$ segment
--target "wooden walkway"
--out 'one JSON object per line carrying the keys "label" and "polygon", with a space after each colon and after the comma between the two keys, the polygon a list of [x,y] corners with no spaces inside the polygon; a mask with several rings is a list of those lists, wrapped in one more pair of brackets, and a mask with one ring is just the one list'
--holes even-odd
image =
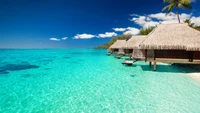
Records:
{"label": "wooden walkway", "polygon": [[156,71],[156,64],[157,62],[168,63],[174,63],[189,64],[200,64],[200,60],[193,60],[192,62],[188,60],[190,59],[175,59],[161,58],[157,58],[155,59],[151,58],[147,58],[147,60],[149,63],[150,68],[151,66],[152,61],[154,64],[154,71]]}

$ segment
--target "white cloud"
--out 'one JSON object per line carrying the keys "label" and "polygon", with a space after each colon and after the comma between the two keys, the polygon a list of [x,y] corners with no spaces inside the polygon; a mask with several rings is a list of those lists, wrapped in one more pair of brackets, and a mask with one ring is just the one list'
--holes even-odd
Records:
{"label": "white cloud", "polygon": [[99,34],[98,36],[99,38],[103,38],[116,36],[118,35],[114,32],[107,32],[104,34]]}
{"label": "white cloud", "polygon": [[[143,27],[154,26],[158,25],[156,24],[165,23],[178,23],[177,15],[174,13],[173,12],[169,13],[166,17],[165,13],[159,13],[151,14],[143,16],[144,15],[137,15],[135,16],[130,20],[137,24]],[[185,20],[191,18],[192,14],[189,14],[183,13],[179,15],[181,22],[182,24],[184,21]],[[196,24],[199,24],[199,18],[195,17],[194,16],[191,20]]]}
{"label": "white cloud", "polygon": [[160,20],[170,20],[174,19],[176,15],[173,13],[169,13],[166,17],[166,14],[164,13],[155,13],[157,14],[152,14],[148,15],[148,17]]}
{"label": "white cloud", "polygon": [[139,16],[132,18],[131,22],[132,21],[133,21],[137,24],[143,26],[147,21],[145,16]]}
{"label": "white cloud", "polygon": [[69,37],[63,37],[62,40],[65,40]]}
{"label": "white cloud", "polygon": [[74,39],[90,39],[96,37],[95,35],[89,34],[83,33],[85,34],[76,34],[78,35],[74,36]]}
{"label": "white cloud", "polygon": [[131,27],[127,27],[129,28],[125,28],[128,30],[126,31],[122,34],[129,35],[127,34],[135,35],[139,34],[139,32],[140,30],[136,28]]}
{"label": "white cloud", "polygon": [[126,30],[126,28],[113,28],[114,31],[118,32],[122,32]]}
{"label": "white cloud", "polygon": [[[166,21],[165,22],[169,21],[169,23],[173,21],[175,22],[176,20],[176,24],[178,22],[177,17],[177,15],[176,14],[171,12],[172,13],[170,13],[167,15],[164,14],[166,13],[162,13],[152,14],[148,15],[150,18],[160,20],[162,24],[162,21]],[[182,22],[187,19],[191,17],[191,14],[187,14],[183,13],[179,15],[181,22]]]}
{"label": "white cloud", "polygon": [[150,17],[146,16],[147,17],[143,16],[140,16],[132,18],[131,22],[132,21],[133,21],[137,24],[143,27],[153,26],[157,26],[155,25],[159,24],[159,22],[153,21],[152,20]]}
{"label": "white cloud", "polygon": [[[126,35],[128,34],[135,35],[139,34],[139,29],[132,27],[128,27],[126,28],[113,28],[113,30],[118,31],[124,32],[122,33]],[[142,16],[141,18],[143,18]],[[142,25],[142,22],[141,23]]]}
{"label": "white cloud", "polygon": [[130,16],[140,16],[137,14],[130,14]]}
{"label": "white cloud", "polygon": [[48,40],[56,41],[60,41],[60,39],[56,38],[51,38]]}
{"label": "white cloud", "polygon": [[153,21],[151,17],[147,16],[137,16],[139,17],[134,17],[130,20],[132,21],[139,25],[143,27],[156,26],[158,23],[159,25],[159,22]]}
{"label": "white cloud", "polygon": [[150,21],[146,23],[145,22],[144,27],[154,27],[159,24],[161,23],[154,21]]}
{"label": "white cloud", "polygon": [[194,15],[191,19],[191,22],[196,24],[196,25],[200,26],[200,16],[198,17],[194,17]]}

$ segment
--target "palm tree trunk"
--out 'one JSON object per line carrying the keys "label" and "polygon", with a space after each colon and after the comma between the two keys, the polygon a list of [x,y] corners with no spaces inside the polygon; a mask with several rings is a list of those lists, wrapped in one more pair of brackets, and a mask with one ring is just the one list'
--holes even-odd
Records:
{"label": "palm tree trunk", "polygon": [[178,19],[179,24],[180,23],[180,19],[178,11],[178,6],[176,6],[176,12]]}

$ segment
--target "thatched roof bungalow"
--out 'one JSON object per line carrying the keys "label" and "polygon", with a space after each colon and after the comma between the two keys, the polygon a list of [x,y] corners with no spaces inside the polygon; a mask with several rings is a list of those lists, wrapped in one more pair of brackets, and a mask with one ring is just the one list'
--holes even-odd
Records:
{"label": "thatched roof bungalow", "polygon": [[122,47],[126,44],[126,40],[117,40],[116,42],[109,47],[108,51],[112,53],[123,54],[124,54],[123,48]]}
{"label": "thatched roof bungalow", "polygon": [[[200,63],[198,60],[200,60],[200,32],[190,27],[186,24],[160,24],[148,35],[146,40],[145,40],[140,44],[140,48],[146,50],[145,56],[146,58],[146,60],[156,62],[170,62],[185,63],[189,63],[193,64]],[[154,52],[154,58],[152,59],[148,58],[146,54],[147,54],[149,50],[153,50]]]}
{"label": "thatched roof bungalow", "polygon": [[139,35],[141,36],[132,36],[126,43],[123,47],[123,48],[125,51],[126,55],[129,55],[136,59],[144,59],[145,55],[145,51],[140,49],[139,44],[146,39],[147,36],[143,35]]}

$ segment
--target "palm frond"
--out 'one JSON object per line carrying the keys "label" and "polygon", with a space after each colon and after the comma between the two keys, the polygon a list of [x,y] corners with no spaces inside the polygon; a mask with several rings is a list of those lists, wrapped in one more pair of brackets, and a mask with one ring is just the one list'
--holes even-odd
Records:
{"label": "palm frond", "polygon": [[186,8],[190,10],[192,9],[192,8],[191,4],[190,6],[191,0],[180,0],[179,5],[181,8]]}
{"label": "palm frond", "polygon": [[175,5],[176,4],[169,4],[168,6],[164,7],[162,11],[166,10],[167,9],[168,9],[166,13],[167,16],[170,12],[171,12]]}
{"label": "palm frond", "polygon": [[180,0],[179,3],[184,4],[190,4],[191,2],[191,0]]}
{"label": "palm frond", "polygon": [[179,3],[178,6],[179,7],[183,8],[184,9],[185,8],[183,4]]}
{"label": "palm frond", "polygon": [[192,10],[192,6],[189,4],[183,4],[184,8],[186,8],[190,10]]}
{"label": "palm frond", "polygon": [[170,5],[166,6],[161,10],[164,11],[170,7],[168,6]]}

